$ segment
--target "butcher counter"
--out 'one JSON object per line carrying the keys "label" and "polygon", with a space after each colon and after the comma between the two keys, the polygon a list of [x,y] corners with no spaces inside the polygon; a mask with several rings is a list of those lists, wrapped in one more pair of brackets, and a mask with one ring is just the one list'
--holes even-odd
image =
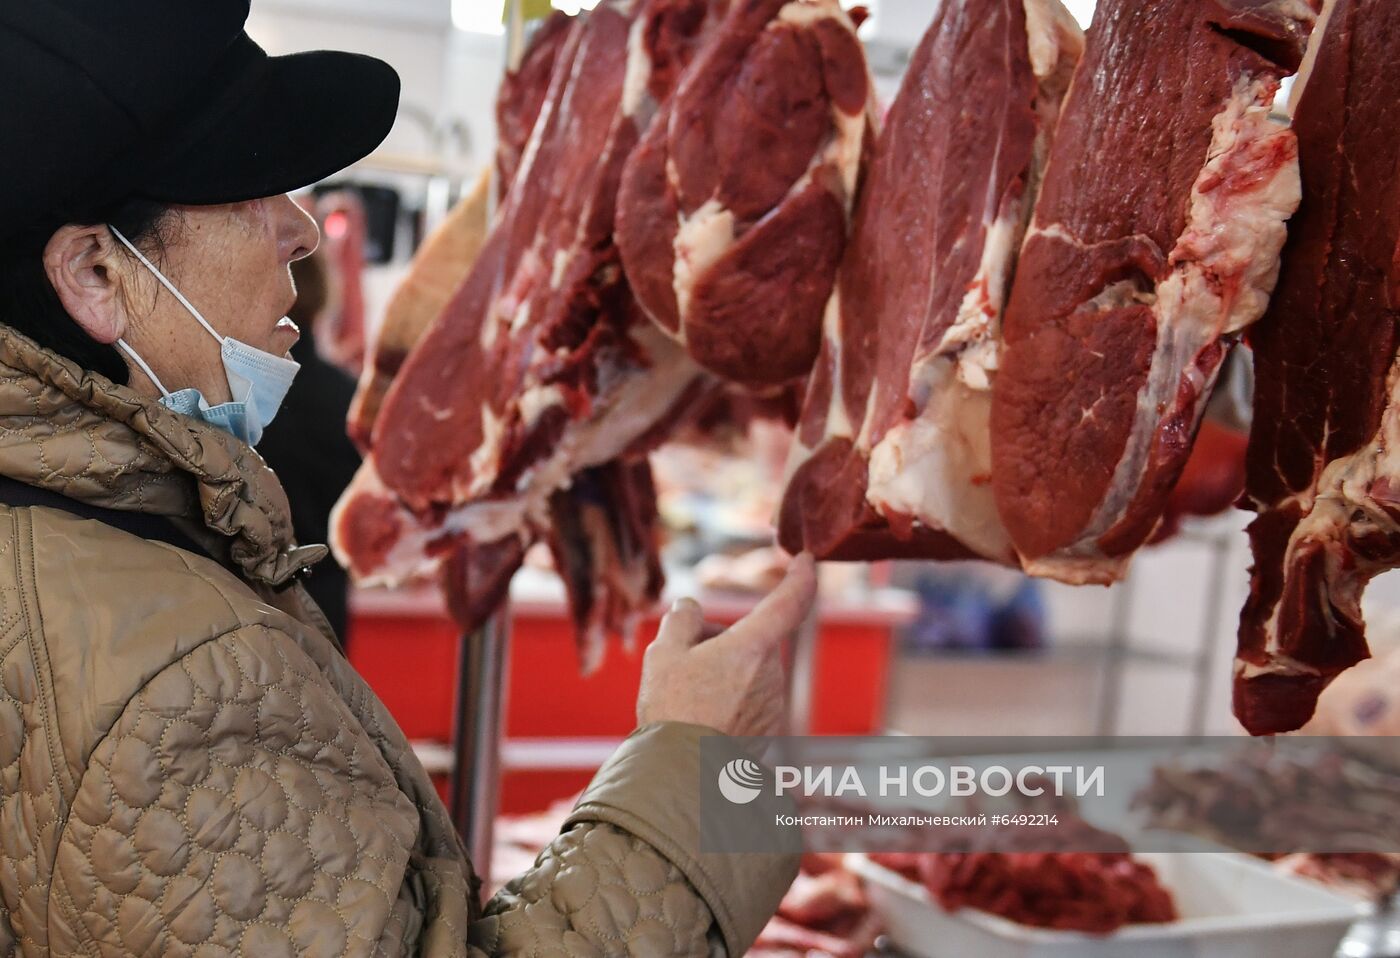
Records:
{"label": "butcher counter", "polygon": [[[508,660],[501,812],[530,812],[581,789],[604,759],[633,728],[643,649],[656,632],[660,611],[681,595],[697,596],[711,621],[726,624],[738,619],[756,604],[757,595],[700,591],[686,570],[668,571],[668,588],[657,613],[640,623],[635,649],[613,643],[601,668],[591,676],[581,677],[562,586],[554,575],[527,567],[515,577],[509,606],[510,652]],[[350,660],[392,712],[443,790],[453,759],[450,743],[459,636],[436,587],[407,590],[362,590],[352,593],[348,643]],[[901,589],[876,590],[823,596],[807,641],[797,643],[793,696],[797,713],[812,734],[872,734],[882,729],[893,631],[916,614],[916,598]]]}

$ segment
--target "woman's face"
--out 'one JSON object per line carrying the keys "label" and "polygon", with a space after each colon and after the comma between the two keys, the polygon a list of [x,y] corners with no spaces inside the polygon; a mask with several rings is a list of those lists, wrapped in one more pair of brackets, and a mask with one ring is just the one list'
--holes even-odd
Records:
{"label": "woman's face", "polygon": [[[319,240],[315,221],[286,195],[216,207],[177,207],[174,212],[180,221],[158,267],[219,333],[282,356],[295,344],[300,332],[285,317],[297,298],[289,267],[291,262],[311,254]],[[139,290],[134,304],[152,304],[146,316],[134,307],[126,340],[149,363],[170,391],[196,385],[211,403],[230,401],[218,343],[148,272],[133,260]],[[170,357],[174,369],[169,378],[155,362],[160,356]],[[133,384],[147,377],[133,369]]]}
{"label": "woman's face", "polygon": [[[316,222],[286,195],[228,205],[175,207],[164,249],[142,250],[217,332],[278,355],[286,353],[298,339],[299,331],[285,317],[297,297],[289,266],[314,251],[319,239]],[[212,405],[231,400],[220,354],[220,343],[105,229],[86,234],[83,227],[65,227],[50,241],[49,274],[68,312],[97,340],[110,343],[121,337],[148,363],[168,391],[196,387]],[[160,395],[154,383],[128,359],[133,389],[152,397]],[[76,231],[65,240],[65,231]]]}

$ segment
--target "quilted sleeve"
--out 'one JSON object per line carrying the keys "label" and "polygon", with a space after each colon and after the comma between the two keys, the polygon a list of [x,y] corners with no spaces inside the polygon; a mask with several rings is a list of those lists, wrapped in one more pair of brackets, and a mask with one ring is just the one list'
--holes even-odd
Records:
{"label": "quilted sleeve", "polygon": [[602,768],[567,821],[561,835],[542,854],[531,871],[509,883],[487,906],[484,918],[471,926],[471,944],[488,955],[647,956],[743,955],[770,918],[798,871],[798,854],[707,854],[699,851],[700,738],[717,733],[704,727],[662,722],[637,730]]}
{"label": "quilted sleeve", "polygon": [[401,954],[423,923],[402,894],[420,825],[418,810],[401,790],[380,752],[320,670],[296,643],[274,629],[252,624],[209,640],[157,673],[127,704],[89,758],[59,843],[50,899],[51,955],[200,955],[319,956]]}

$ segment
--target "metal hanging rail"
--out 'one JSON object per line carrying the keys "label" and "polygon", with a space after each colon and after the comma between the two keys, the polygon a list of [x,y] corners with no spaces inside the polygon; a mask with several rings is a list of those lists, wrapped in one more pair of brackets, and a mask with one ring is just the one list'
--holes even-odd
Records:
{"label": "metal hanging rail", "polygon": [[[501,747],[504,739],[511,621],[508,605],[502,607],[482,629],[459,638],[458,666],[454,699],[453,745],[455,754],[449,796],[451,815],[487,895],[490,891],[494,827],[499,805],[501,778]],[[506,0],[505,71],[518,66],[525,43],[522,0]]]}

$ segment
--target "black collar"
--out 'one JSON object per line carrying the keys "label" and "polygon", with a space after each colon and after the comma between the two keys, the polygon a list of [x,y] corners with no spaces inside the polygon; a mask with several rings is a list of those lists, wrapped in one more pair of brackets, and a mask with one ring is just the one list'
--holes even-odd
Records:
{"label": "black collar", "polygon": [[52,508],[81,518],[94,520],[143,539],[163,542],[198,555],[207,555],[206,551],[165,517],[129,511],[117,510],[82,502],[53,491],[30,485],[7,476],[0,476],[0,504],[16,507],[38,506]]}

